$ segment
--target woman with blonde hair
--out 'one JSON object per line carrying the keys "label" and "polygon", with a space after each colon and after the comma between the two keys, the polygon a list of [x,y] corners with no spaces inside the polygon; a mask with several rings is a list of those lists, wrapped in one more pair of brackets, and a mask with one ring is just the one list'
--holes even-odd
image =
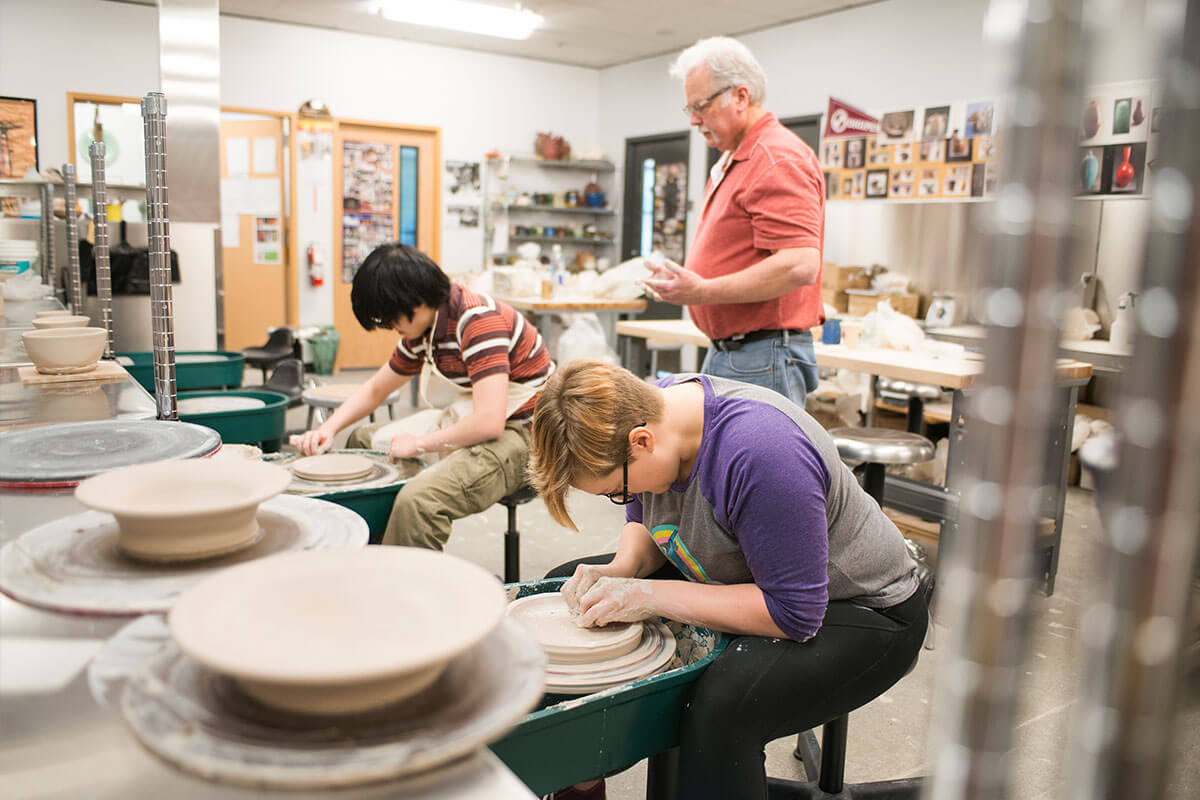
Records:
{"label": "woman with blonde hair", "polygon": [[764,798],[767,794],[762,749],[768,741],[818,726],[881,694],[907,671],[918,654],[929,618],[914,564],[897,529],[839,459],[834,441],[813,418],[782,395],[763,388],[706,375],[675,375],[649,385],[622,368],[582,359],[565,365],[547,383],[535,407],[530,464],[531,477],[555,521],[574,529],[565,498],[571,486],[627,507],[617,553],[570,563],[551,573],[570,576],[562,592],[583,626],[660,616],[725,631],[736,638],[696,682],[681,723],[680,796],[688,798]]}

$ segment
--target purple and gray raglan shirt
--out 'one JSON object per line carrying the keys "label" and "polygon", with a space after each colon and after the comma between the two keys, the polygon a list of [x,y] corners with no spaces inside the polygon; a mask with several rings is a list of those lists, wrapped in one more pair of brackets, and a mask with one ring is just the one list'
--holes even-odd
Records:
{"label": "purple and gray raglan shirt", "polygon": [[840,460],[832,438],[817,421],[782,395],[760,387],[706,375],[675,375],[657,382],[663,388],[689,380],[699,380],[705,392],[703,438],[691,475],[662,494],[641,493],[627,508],[627,520],[644,524],[667,559],[691,580],[716,584],[755,583],[763,592],[771,619],[793,640],[802,641],[817,633],[830,600],[852,600],[867,607],[886,608],[908,599],[918,587],[916,565],[907,552],[901,534]]}

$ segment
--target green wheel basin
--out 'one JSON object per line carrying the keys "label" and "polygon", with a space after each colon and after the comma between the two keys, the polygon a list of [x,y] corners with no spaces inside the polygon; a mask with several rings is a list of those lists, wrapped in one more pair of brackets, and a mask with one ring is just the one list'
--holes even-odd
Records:
{"label": "green wheel basin", "polygon": [[[726,636],[710,629],[667,621],[677,640],[678,654],[668,670],[626,685],[583,696],[545,695],[540,705],[502,739],[492,744],[491,749],[536,795],[544,795],[573,784],[620,770],[678,745],[680,718],[693,681],[722,653],[728,641]],[[560,590],[564,578],[506,585],[509,601],[534,594]]]}
{"label": "green wheel basin", "polygon": [[203,425],[217,431],[221,437],[222,443],[260,445],[265,452],[279,451],[285,429],[285,419],[289,398],[281,393],[263,390],[233,390],[229,391],[190,391],[178,393],[178,400],[206,397],[241,397],[259,399],[265,403],[264,407],[188,414],[180,414],[180,420]]}
{"label": "green wheel basin", "polygon": [[[176,391],[207,389],[236,388],[242,386],[244,367],[244,357],[240,352],[226,351],[181,351],[176,353]],[[117,361],[149,392],[154,395],[153,352],[145,351],[117,353]]]}

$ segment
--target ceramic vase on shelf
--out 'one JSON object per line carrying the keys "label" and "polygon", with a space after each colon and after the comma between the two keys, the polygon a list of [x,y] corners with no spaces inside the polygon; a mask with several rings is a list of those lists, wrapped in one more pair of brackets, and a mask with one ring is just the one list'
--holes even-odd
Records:
{"label": "ceramic vase on shelf", "polygon": [[1124,188],[1128,186],[1135,177],[1135,170],[1130,162],[1131,146],[1124,146],[1123,151],[1124,160],[1122,164],[1118,166],[1114,173],[1113,180],[1114,184],[1120,188]]}
{"label": "ceramic vase on shelf", "polygon": [[1092,191],[1099,173],[1100,163],[1094,152],[1089,150],[1082,160],[1080,170],[1083,191]]}
{"label": "ceramic vase on shelf", "polygon": [[1132,124],[1135,126],[1139,125],[1144,121],[1145,117],[1143,109],[1142,100],[1138,98],[1132,116]]}
{"label": "ceramic vase on shelf", "polygon": [[1087,139],[1094,137],[1099,131],[1100,127],[1100,114],[1098,104],[1096,100],[1091,100],[1085,108],[1083,119],[1083,130],[1084,138]]}

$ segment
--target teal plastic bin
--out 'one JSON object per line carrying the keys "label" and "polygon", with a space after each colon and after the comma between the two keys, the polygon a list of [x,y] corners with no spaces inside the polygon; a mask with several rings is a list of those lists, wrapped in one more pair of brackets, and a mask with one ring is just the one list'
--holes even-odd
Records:
{"label": "teal plastic bin", "polygon": [[285,428],[285,419],[289,398],[281,393],[263,390],[236,390],[232,391],[191,391],[178,393],[178,400],[201,397],[234,396],[259,399],[265,402],[264,407],[192,414],[180,414],[180,420],[206,426],[219,432],[223,444],[247,444],[260,445],[264,452],[275,452],[280,449]]}
{"label": "teal plastic bin", "polygon": [[[244,357],[242,353],[229,351],[178,351],[176,355],[176,391],[204,389],[238,388],[242,385],[244,366]],[[151,351],[116,353],[118,362],[150,393],[154,395],[153,355]]]}
{"label": "teal plastic bin", "polygon": [[[509,734],[490,746],[494,753],[538,796],[567,786],[625,768],[678,745],[679,721],[692,684],[720,654],[729,640],[724,635],[711,629],[667,621],[677,640],[678,652],[669,670],[624,686],[584,696],[545,695],[540,705]],[[533,594],[561,590],[563,578],[506,585],[510,601]]]}

